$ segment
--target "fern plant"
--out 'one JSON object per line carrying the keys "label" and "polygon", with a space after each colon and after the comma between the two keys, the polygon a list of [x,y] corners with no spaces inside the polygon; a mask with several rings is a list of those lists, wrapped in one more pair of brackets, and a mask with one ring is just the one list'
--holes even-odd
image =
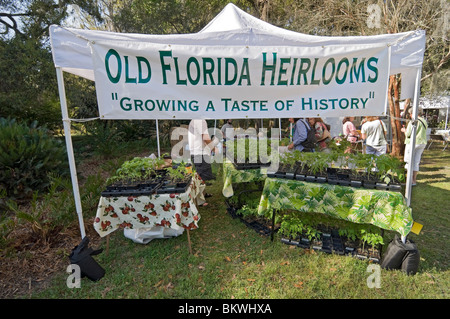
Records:
{"label": "fern plant", "polygon": [[29,126],[23,123],[19,123],[12,119],[0,118],[0,188],[4,188],[10,198],[20,199],[29,198],[36,191],[44,191],[49,185],[49,173],[55,173],[61,175],[67,175],[68,171],[67,157],[65,148],[62,142],[50,134],[46,128],[39,127],[35,121]]}

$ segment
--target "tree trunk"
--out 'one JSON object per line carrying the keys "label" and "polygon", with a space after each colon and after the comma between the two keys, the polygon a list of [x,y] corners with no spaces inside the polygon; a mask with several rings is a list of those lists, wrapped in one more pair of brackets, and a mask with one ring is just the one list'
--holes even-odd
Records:
{"label": "tree trunk", "polygon": [[399,90],[400,82],[398,79],[397,75],[391,75],[390,78],[388,93],[388,97],[390,114],[390,120],[392,132],[392,144],[391,155],[398,157],[402,157],[404,153],[404,137],[401,131],[400,109],[399,96]]}

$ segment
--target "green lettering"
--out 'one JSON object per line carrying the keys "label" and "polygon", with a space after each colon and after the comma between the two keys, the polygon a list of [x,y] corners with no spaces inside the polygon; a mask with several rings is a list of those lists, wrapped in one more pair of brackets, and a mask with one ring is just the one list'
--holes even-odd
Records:
{"label": "green lettering", "polygon": [[374,66],[371,65],[371,64],[373,61],[376,65],[378,61],[378,58],[372,57],[368,59],[367,65],[368,69],[369,69],[375,73],[375,76],[373,77],[369,76],[368,81],[372,83],[376,82],[378,78],[378,68]]}
{"label": "green lettering", "polygon": [[[107,53],[105,57],[105,67],[108,78],[112,83],[116,83],[120,80],[122,64],[121,63],[120,56],[117,51],[113,50],[115,49],[110,49]],[[117,74],[114,78],[111,74],[110,68],[109,65],[109,60],[111,56],[112,56],[116,57],[117,61]]]}
{"label": "green lettering", "polygon": [[312,72],[311,79],[311,85],[318,85],[320,84],[320,80],[316,80],[314,79],[315,75],[316,68],[317,64],[318,58],[315,58],[315,59]]}
{"label": "green lettering", "polygon": [[[198,62],[196,58],[194,57],[190,57],[187,62],[187,74],[189,81],[192,85],[197,85],[200,79],[201,74],[200,73],[200,67]],[[195,79],[191,75],[191,64],[194,64],[196,71],[197,74]]]}
{"label": "green lettering", "polygon": [[[322,73],[322,78],[323,84],[328,85],[331,81],[334,75],[335,69],[335,62],[334,58],[330,58],[325,62]],[[332,69],[330,77],[327,80],[326,75],[326,71],[328,64],[330,64],[331,62]]]}
{"label": "green lettering", "polygon": [[[311,65],[311,60],[308,58],[301,58],[300,63],[299,72],[298,74],[297,85],[300,85],[300,78],[302,74],[303,76],[303,81],[305,85],[308,85],[307,77],[307,73]],[[302,66],[305,64],[306,64],[306,69]]]}
{"label": "green lettering", "polygon": [[251,84],[250,75],[249,71],[248,58],[244,58],[242,68],[238,85],[241,86],[243,78],[247,80],[247,85],[250,86]]}
{"label": "green lettering", "polygon": [[267,64],[267,56],[266,58],[267,53],[265,52],[263,52],[263,63],[261,81],[261,86],[265,85],[265,76],[267,71],[272,72],[271,79],[271,84],[269,85],[274,85],[275,70],[276,64],[276,59],[277,53],[275,52],[272,53],[273,57],[273,64],[271,65]]}
{"label": "green lettering", "polygon": [[[214,67],[214,63],[212,58],[205,57],[204,59],[203,57],[203,65],[204,79],[203,84],[206,85],[207,85],[207,76],[208,74],[211,84],[211,85],[215,85],[214,79],[213,76]],[[209,67],[206,65],[209,64]]]}
{"label": "green lettering", "polygon": [[350,71],[350,83],[352,83],[354,82],[353,78],[353,74],[355,77],[357,82],[359,82],[359,77],[361,73],[361,75],[363,84],[365,81],[365,70],[364,66],[365,58],[362,59],[359,65],[358,69],[357,70],[356,64],[358,59],[357,58],[353,58],[353,62]]}
{"label": "green lettering", "polygon": [[[178,57],[174,57],[175,70],[176,76],[176,84],[179,85],[187,85],[187,81],[185,78],[184,80],[180,79],[178,63]],[[165,84],[167,83],[162,83]]]}
{"label": "green lettering", "polygon": [[[225,85],[230,85],[234,84],[237,78],[237,65],[236,61],[232,58],[225,58]],[[232,65],[234,68],[234,72],[230,72],[230,68],[229,70],[229,65]],[[229,80],[229,75],[231,74],[229,73],[233,74],[233,78]]]}
{"label": "green lettering", "polygon": [[[149,61],[145,58],[143,57],[137,56],[138,69],[139,79],[139,83],[147,83],[150,81],[151,77],[151,69]],[[147,74],[148,74],[146,78],[143,78],[143,75],[142,62],[146,65],[147,69]]]}
{"label": "green lettering", "polygon": [[125,83],[137,83],[137,82],[136,78],[130,78],[129,75],[129,67],[128,56],[124,56],[125,62]]}
{"label": "green lettering", "polygon": [[281,58],[280,61],[279,74],[278,81],[277,85],[288,85],[288,81],[286,80],[282,80],[282,76],[286,74],[288,69],[284,68],[284,64],[289,63],[291,59],[289,58]]}
{"label": "green lettering", "polygon": [[207,106],[206,111],[209,111],[209,109],[212,109],[212,111],[215,111],[214,105],[213,105],[212,101],[209,101]]}
{"label": "green lettering", "polygon": [[129,111],[133,108],[132,107],[131,103],[124,103],[124,101],[129,102],[131,98],[125,97],[120,100],[120,107],[125,111]]}
{"label": "green lettering", "polygon": [[[349,63],[348,59],[346,57],[342,59],[341,59],[337,66],[336,76],[335,77],[336,81],[338,84],[342,84],[345,82],[348,71]],[[341,79],[339,79],[339,75],[341,67],[345,62],[346,66],[344,70],[344,73]]]}
{"label": "green lettering", "polygon": [[159,51],[160,55],[161,71],[162,69],[163,75],[162,73],[163,79],[163,83],[161,84],[167,84],[167,81],[166,72],[171,70],[170,64],[165,64],[164,59],[166,57],[172,57],[172,51]]}
{"label": "green lettering", "polygon": [[298,58],[294,58],[293,61],[293,65],[292,70],[293,70],[291,74],[291,78],[290,85],[294,85],[294,79],[295,71],[297,63]]}

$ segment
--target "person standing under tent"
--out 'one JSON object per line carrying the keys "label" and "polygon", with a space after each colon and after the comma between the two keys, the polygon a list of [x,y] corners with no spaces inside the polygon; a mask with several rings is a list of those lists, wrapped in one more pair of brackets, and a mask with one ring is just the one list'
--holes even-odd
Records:
{"label": "person standing under tent", "polygon": [[361,134],[366,143],[366,154],[373,154],[377,156],[384,154],[386,154],[387,146],[387,141],[385,136],[386,128],[384,123],[376,116],[368,116],[365,123],[361,126]]}
{"label": "person standing under tent", "polygon": [[227,140],[233,140],[234,138],[234,134],[235,134],[233,125],[232,124],[232,119],[227,119],[225,123],[222,127],[221,130],[224,142],[224,147],[225,145]]}
{"label": "person standing under tent", "polygon": [[305,152],[312,152],[315,150],[313,149],[306,148],[301,144],[306,141],[307,137],[308,131],[312,129],[310,125],[306,119],[302,118],[289,118],[289,122],[291,123],[295,123],[293,130],[293,132],[292,143],[288,145],[288,149],[291,150],[293,149]]}
{"label": "person standing under tent", "polygon": [[331,142],[331,135],[322,119],[319,117],[315,118],[308,118],[308,121],[311,126],[315,128],[315,134],[317,142],[317,146],[318,146],[320,151],[324,151],[327,150],[328,144],[330,140]]}
{"label": "person standing under tent", "polygon": [[[428,128],[427,121],[423,117],[422,111],[419,111],[416,132],[416,139],[414,151],[414,161],[412,165],[413,174],[412,175],[412,186],[415,186],[417,181],[416,179],[419,171],[419,167],[421,159],[422,154],[427,144],[427,139],[426,132]],[[412,132],[412,125],[410,121],[405,129],[403,126],[400,130],[405,133],[405,145],[404,160],[407,164],[404,166],[407,168],[411,153],[411,145],[410,140]],[[410,108],[410,114],[412,111]]]}
{"label": "person standing under tent", "polygon": [[342,127],[344,138],[351,143],[352,143],[352,146],[348,148],[345,152],[346,153],[351,153],[355,148],[356,150],[356,144],[359,138],[359,135],[357,131],[356,127],[353,122],[354,121],[354,117],[345,117],[342,122],[343,123],[343,127]]}
{"label": "person standing under tent", "polygon": [[[202,180],[206,182],[214,179],[211,166],[211,154],[214,148],[213,144],[209,135],[206,120],[202,119],[194,119],[190,121],[188,132],[188,141],[190,152],[192,162],[195,168],[198,175],[200,176]],[[205,198],[213,195],[205,193]],[[202,205],[206,206],[207,202]]]}

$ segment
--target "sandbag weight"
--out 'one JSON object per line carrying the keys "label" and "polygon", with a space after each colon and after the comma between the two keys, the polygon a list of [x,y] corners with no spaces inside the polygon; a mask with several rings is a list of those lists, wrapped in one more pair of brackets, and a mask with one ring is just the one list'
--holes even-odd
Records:
{"label": "sandbag weight", "polygon": [[420,255],[416,244],[411,240],[407,240],[406,243],[403,243],[400,238],[396,235],[393,240],[389,244],[387,250],[383,257],[381,264],[381,268],[390,270],[393,269],[400,269],[409,275],[413,275],[417,272],[420,260]]}

